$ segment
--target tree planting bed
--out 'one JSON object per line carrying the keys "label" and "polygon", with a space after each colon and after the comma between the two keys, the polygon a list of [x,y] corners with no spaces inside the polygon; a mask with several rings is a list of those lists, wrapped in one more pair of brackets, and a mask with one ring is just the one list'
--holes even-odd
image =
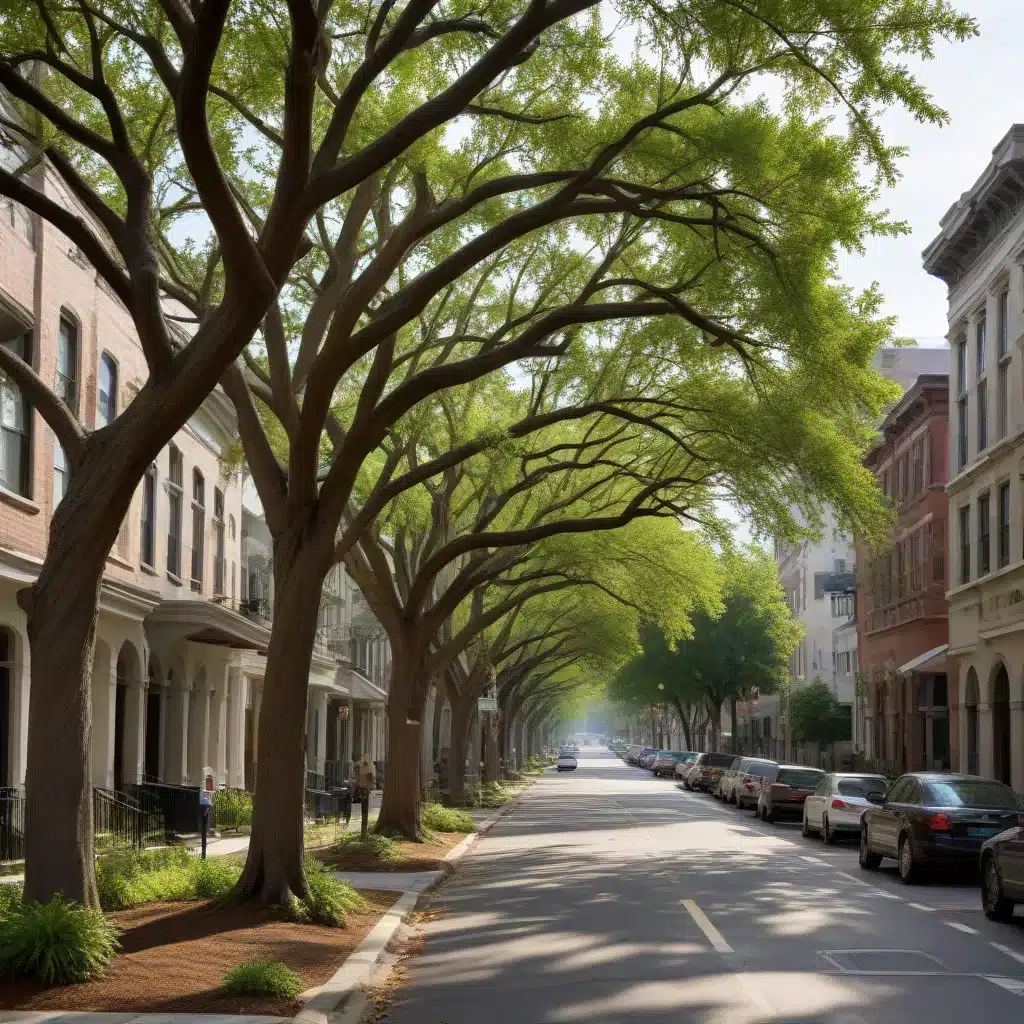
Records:
{"label": "tree planting bed", "polygon": [[422,872],[444,868],[444,858],[451,849],[466,838],[466,834],[437,832],[426,842],[397,841],[395,856],[383,859],[368,851],[353,851],[335,847],[312,852],[316,857],[333,870],[346,871]]}
{"label": "tree planting bed", "polygon": [[395,892],[361,891],[369,907],[365,914],[348,914],[347,927],[338,928],[292,923],[275,910],[248,906],[219,908],[207,903],[155,903],[108,915],[122,929],[121,952],[102,979],[82,984],[49,987],[24,980],[0,979],[0,1009],[102,1011],[140,1013],[201,1013],[294,1016],[302,1009],[302,1001],[234,995],[220,989],[223,974],[238,963],[257,959],[283,962],[301,977],[307,989],[326,983],[398,897]]}

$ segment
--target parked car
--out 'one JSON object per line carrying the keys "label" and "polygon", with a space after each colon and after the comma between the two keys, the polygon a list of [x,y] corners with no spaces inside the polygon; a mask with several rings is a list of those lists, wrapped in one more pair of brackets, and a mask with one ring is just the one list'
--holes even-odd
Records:
{"label": "parked car", "polygon": [[964,865],[977,864],[985,841],[1016,826],[1021,807],[1014,790],[999,781],[972,776],[920,772],[899,777],[884,797],[871,795],[872,806],[864,811],[860,834],[860,865],[866,869],[876,869],[883,857],[896,858],[901,879],[908,884],[916,880],[925,866],[937,864]]}
{"label": "parked car", "polygon": [[691,757],[677,765],[675,769],[675,778],[677,782],[682,784],[685,788],[689,790],[688,777],[696,762],[701,753],[695,752]]}
{"label": "parked car", "polygon": [[983,843],[980,860],[982,905],[986,916],[995,921],[1008,921],[1012,919],[1015,903],[1024,903],[1024,815],[1018,814],[1017,825]]}
{"label": "parked car", "polygon": [[772,822],[781,817],[802,818],[805,799],[817,788],[826,774],[820,769],[795,765],[777,765],[771,775],[767,776],[762,785],[758,800],[758,812],[763,821]]}
{"label": "parked car", "polygon": [[769,759],[752,758],[737,781],[734,789],[736,806],[741,809],[750,808],[757,810],[758,801],[764,780],[773,773],[779,763]]}
{"label": "parked car", "polygon": [[737,787],[751,765],[759,762],[774,766],[775,762],[763,758],[751,757],[741,757],[728,771],[724,772],[719,781],[719,788],[715,795],[727,803],[737,803],[736,795]]}
{"label": "parked car", "polygon": [[632,763],[633,763],[639,767],[644,767],[644,762],[646,758],[657,753],[658,752],[656,748],[642,747],[637,754]]}
{"label": "parked car", "polygon": [[556,768],[558,772],[569,770],[575,770],[577,767],[577,759],[571,748],[563,748],[559,753],[556,763]]}
{"label": "parked car", "polygon": [[638,766],[651,770],[655,759],[665,752],[657,749],[648,749],[638,759]]}
{"label": "parked car", "polygon": [[702,753],[697,758],[686,780],[689,789],[709,792],[713,792],[722,773],[730,768],[735,761],[739,760],[737,755],[721,753]]}
{"label": "parked car", "polygon": [[[661,751],[654,761],[652,768],[655,776],[673,777],[677,764],[685,762],[686,758],[691,756],[690,752],[670,751]],[[694,759],[696,754],[692,754]]]}
{"label": "parked car", "polygon": [[843,834],[859,834],[863,812],[873,804],[867,797],[872,793],[884,795],[888,783],[883,776],[861,773],[832,773],[825,776],[815,791],[804,801],[803,827],[802,832],[805,837],[815,834],[821,835],[825,842],[831,846]]}
{"label": "parked car", "polygon": [[639,744],[633,744],[627,747],[623,755],[623,759],[630,764],[636,764],[636,759],[643,747]]}

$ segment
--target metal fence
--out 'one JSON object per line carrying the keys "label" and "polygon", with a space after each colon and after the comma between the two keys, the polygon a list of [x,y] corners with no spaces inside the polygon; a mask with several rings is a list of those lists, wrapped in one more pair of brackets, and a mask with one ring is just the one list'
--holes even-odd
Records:
{"label": "metal fence", "polygon": [[0,866],[24,860],[24,832],[25,802],[15,789],[7,788],[0,788]]}
{"label": "metal fence", "polygon": [[96,850],[124,848],[142,849],[159,841],[160,832],[156,816],[130,795],[98,787],[93,787],[93,818],[94,840]]}

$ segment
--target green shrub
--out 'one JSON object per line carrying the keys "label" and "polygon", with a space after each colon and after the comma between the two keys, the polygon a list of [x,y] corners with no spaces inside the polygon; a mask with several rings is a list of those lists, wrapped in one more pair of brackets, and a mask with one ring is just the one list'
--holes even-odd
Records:
{"label": "green shrub", "polygon": [[290,908],[291,917],[304,923],[318,924],[333,927],[344,927],[346,914],[362,912],[367,909],[366,901],[350,885],[335,878],[332,872],[320,862],[311,857],[306,857],[305,868],[308,892],[304,900],[295,900]]}
{"label": "green shrub", "polygon": [[180,847],[154,851],[117,853],[100,859],[97,863],[96,875],[100,904],[106,910],[118,910],[156,901],[177,901],[215,899],[226,895],[235,884],[241,872],[239,865],[217,858],[202,860]]}
{"label": "green shrub", "polygon": [[0,916],[18,908],[21,904],[23,892],[23,884],[19,882],[17,883],[0,883]]}
{"label": "green shrub", "polygon": [[397,858],[399,850],[395,840],[387,836],[370,831],[364,841],[359,832],[352,832],[341,837],[334,848],[339,855],[359,855],[372,856],[380,860],[391,860]]}
{"label": "green shrub", "polygon": [[435,804],[423,806],[421,814],[421,822],[424,827],[437,831],[451,833],[467,833],[475,831],[476,827],[475,819],[471,815],[464,811]]}
{"label": "green shrub", "polygon": [[492,781],[484,783],[480,786],[475,800],[476,806],[487,809],[500,808],[511,796],[500,783]]}
{"label": "green shrub", "polygon": [[211,818],[212,827],[217,830],[235,829],[252,826],[253,802],[252,794],[238,790],[217,790],[214,794]]}
{"label": "green shrub", "polygon": [[86,981],[103,975],[108,964],[117,955],[119,931],[101,913],[66,900],[58,893],[48,904],[22,903],[0,917],[0,973],[29,977],[47,984],[62,984]]}
{"label": "green shrub", "polygon": [[236,965],[224,975],[222,986],[225,990],[232,993],[293,999],[303,991],[304,987],[301,977],[282,963],[273,961],[250,961]]}

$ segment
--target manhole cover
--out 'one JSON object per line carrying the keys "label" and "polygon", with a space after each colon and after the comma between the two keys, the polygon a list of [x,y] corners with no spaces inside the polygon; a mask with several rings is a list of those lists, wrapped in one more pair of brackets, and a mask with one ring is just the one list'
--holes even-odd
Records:
{"label": "manhole cover", "polygon": [[856,949],[852,950],[831,950],[819,951],[819,955],[841,973],[874,974],[907,974],[924,973],[931,974],[947,971],[945,965],[935,957],[922,951],[877,949]]}

